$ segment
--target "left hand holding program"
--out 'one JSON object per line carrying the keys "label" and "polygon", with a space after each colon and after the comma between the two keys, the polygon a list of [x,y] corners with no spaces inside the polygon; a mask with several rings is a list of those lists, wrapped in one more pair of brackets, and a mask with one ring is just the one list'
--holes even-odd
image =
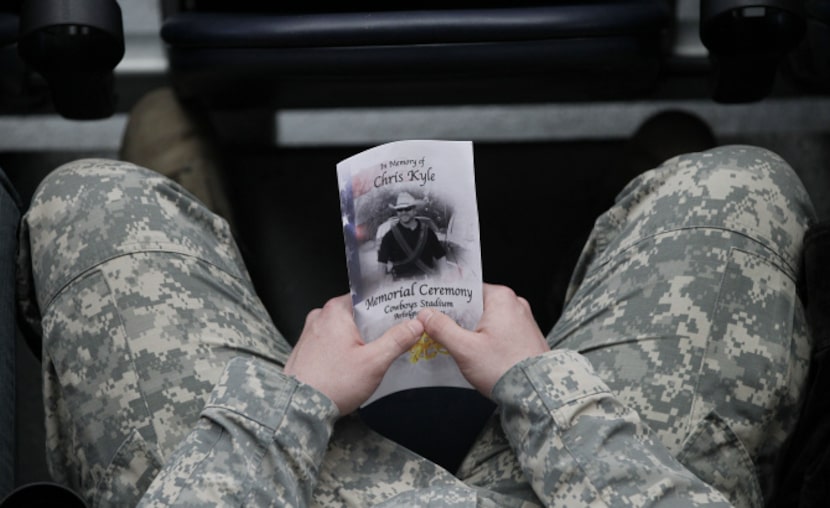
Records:
{"label": "left hand holding program", "polygon": [[412,347],[422,335],[423,327],[419,321],[413,320],[400,323],[387,330],[381,337],[369,343],[363,341],[354,321],[350,296],[346,294],[329,300],[321,309],[314,309],[308,314],[302,333],[285,366],[284,372],[313,387],[331,399],[337,406],[342,416],[355,410],[370,397],[380,383],[384,375],[393,361]]}

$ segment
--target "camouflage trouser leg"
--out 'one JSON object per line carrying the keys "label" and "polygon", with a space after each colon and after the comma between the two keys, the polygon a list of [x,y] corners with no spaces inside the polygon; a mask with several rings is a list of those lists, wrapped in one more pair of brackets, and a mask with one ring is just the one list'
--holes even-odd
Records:
{"label": "camouflage trouser leg", "polygon": [[208,395],[229,358],[245,352],[269,358],[283,365],[290,348],[277,331],[256,294],[225,222],[214,215],[178,185],[156,173],[126,163],[102,160],[82,160],[59,168],[42,182],[24,219],[21,232],[20,285],[23,309],[34,324],[42,317],[43,367],[48,463],[53,477],[83,494],[93,504],[105,504],[109,500],[125,507],[145,490],[167,456],[195,423]]}
{"label": "camouflage trouser leg", "polygon": [[[676,159],[632,182],[609,212],[599,219],[577,270],[566,311],[549,338],[553,345],[583,351],[625,403],[637,409],[662,442],[701,477],[726,490],[757,494],[750,459],[762,468],[791,425],[809,348],[800,305],[793,291],[801,238],[810,213],[807,196],[791,169],[769,152],[747,147],[728,147]],[[82,161],[58,170],[43,183],[24,222],[22,268],[33,267],[35,293],[22,277],[24,309],[32,319],[43,313],[44,366],[50,463],[57,478],[88,494],[109,493],[125,504],[144,489],[164,459],[197,418],[202,402],[228,358],[243,350],[283,362],[288,350],[256,297],[224,223],[165,178],[129,165],[105,161]],[[373,434],[350,418],[340,421],[321,471],[318,500],[336,494],[377,501],[409,483],[452,485],[456,479]],[[468,484],[530,500],[534,498],[497,422],[485,430],[457,475]],[[391,466],[369,479],[355,463],[368,467],[379,460]]]}
{"label": "camouflage trouser leg", "polygon": [[[798,398],[806,373],[810,343],[795,287],[802,237],[814,214],[807,193],[790,167],[776,155],[755,147],[729,146],[703,153],[680,156],[635,179],[620,193],[614,206],[598,219],[574,274],[563,315],[548,337],[551,346],[581,351],[624,403],[637,410],[663,444],[702,479],[722,489],[747,491],[745,501],[757,506],[760,487],[752,474],[753,462],[762,479],[772,456],[793,425]],[[496,429],[484,434],[488,446],[475,449],[460,473],[481,484],[503,481],[516,474],[508,464],[509,451],[493,455],[493,447],[507,448]]]}

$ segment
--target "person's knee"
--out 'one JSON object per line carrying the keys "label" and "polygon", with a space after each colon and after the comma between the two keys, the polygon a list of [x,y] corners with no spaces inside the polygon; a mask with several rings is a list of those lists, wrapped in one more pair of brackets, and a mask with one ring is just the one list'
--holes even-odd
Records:
{"label": "person's knee", "polygon": [[138,250],[151,241],[160,242],[168,239],[160,233],[158,225],[166,220],[161,211],[159,194],[169,185],[161,174],[124,162],[102,159],[83,159],[60,166],[45,177],[35,192],[22,224],[22,238],[33,267],[41,267],[61,279],[75,275],[86,268],[116,255]]}
{"label": "person's knee", "polygon": [[746,193],[756,195],[766,201],[770,199],[809,204],[809,198],[799,177],[794,169],[778,154],[766,148],[748,145],[727,145],[686,157],[686,164],[698,162],[704,170],[702,175],[704,183],[715,175],[714,186],[708,189],[715,195],[723,194],[726,189],[744,189]]}
{"label": "person's knee", "polygon": [[201,258],[236,275],[240,272],[228,225],[182,187],[160,173],[124,162],[101,159],[84,159],[61,166],[46,177],[36,191],[22,224],[22,237],[36,277],[49,278],[49,291],[58,291],[62,283],[107,260],[118,256],[160,251]]}
{"label": "person's knee", "polygon": [[181,186],[157,172],[127,162],[105,159],[81,159],[60,166],[45,177],[35,192],[25,219],[26,225],[33,234],[52,231],[55,235],[63,236],[69,232],[82,233],[90,237],[100,237],[108,231],[146,231],[150,229],[164,229],[163,223],[170,220],[184,209],[191,209],[193,198]]}
{"label": "person's knee", "polygon": [[709,229],[730,231],[749,238],[768,247],[789,261],[795,262],[798,257],[803,234],[814,218],[814,212],[808,195],[796,172],[778,155],[764,148],[740,145],[728,145],[701,152],[681,155],[667,161],[661,167],[638,176],[619,196],[614,215],[615,219],[631,226],[627,231],[628,244],[644,238],[685,229]]}
{"label": "person's knee", "polygon": [[[737,194],[748,194],[760,192],[767,197],[783,198],[795,201],[806,200],[806,194],[798,176],[791,166],[775,152],[762,147],[747,145],[726,145],[699,152],[682,154],[668,160],[655,171],[661,184],[669,183],[671,187],[681,189],[689,194],[710,196],[715,199],[729,198],[729,193],[738,190]],[[777,189],[774,196],[768,195],[771,189]],[[659,186],[655,186],[656,190],[661,190]]]}
{"label": "person's knee", "polygon": [[763,244],[793,262],[797,259],[804,233],[814,217],[813,207],[807,192],[799,177],[790,165],[776,153],[761,147],[740,145],[732,145],[717,148],[678,160],[678,166],[682,169],[684,164],[698,169],[689,173],[688,189],[686,193],[694,204],[690,215],[703,226],[719,227],[741,233]]}
{"label": "person's knee", "polygon": [[81,159],[61,165],[46,176],[35,191],[30,208],[30,215],[41,215],[34,212],[44,208],[45,217],[59,218],[61,214],[70,213],[82,206],[87,214],[126,197],[125,191],[131,187],[148,188],[144,183],[147,179],[160,175],[130,163],[106,159]]}

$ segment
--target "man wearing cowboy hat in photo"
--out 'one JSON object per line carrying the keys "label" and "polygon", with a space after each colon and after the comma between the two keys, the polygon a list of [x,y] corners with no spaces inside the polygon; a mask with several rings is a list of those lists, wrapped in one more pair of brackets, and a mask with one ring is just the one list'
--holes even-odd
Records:
{"label": "man wearing cowboy hat in photo", "polygon": [[386,272],[391,273],[394,279],[418,277],[422,277],[435,271],[436,267],[435,261],[445,256],[445,251],[433,230],[425,220],[416,217],[417,208],[421,203],[410,194],[406,192],[400,192],[397,197],[395,204],[389,204],[390,208],[394,209],[398,220],[383,237],[378,252],[378,261],[386,266]]}

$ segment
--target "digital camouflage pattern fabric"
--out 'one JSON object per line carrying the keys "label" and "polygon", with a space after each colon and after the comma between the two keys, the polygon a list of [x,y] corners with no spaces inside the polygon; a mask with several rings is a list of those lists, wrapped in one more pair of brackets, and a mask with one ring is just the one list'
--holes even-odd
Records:
{"label": "digital camouflage pattern fabric", "polygon": [[173,182],[149,170],[116,161],[83,160],[58,168],[41,184],[22,225],[18,291],[22,313],[41,330],[49,464],[54,478],[83,494],[94,506],[244,505],[257,506],[641,506],[661,499],[675,506],[760,506],[774,454],[793,425],[811,346],[795,286],[802,235],[814,216],[807,195],[792,169],[775,154],[755,147],[730,146],[675,158],[635,179],[597,222],[576,269],[563,316],[548,336],[553,352],[516,364],[497,384],[492,395],[499,407],[457,472],[449,472],[367,429],[356,416],[341,417],[328,398],[280,372],[291,348],[275,328],[257,297],[226,224]]}

